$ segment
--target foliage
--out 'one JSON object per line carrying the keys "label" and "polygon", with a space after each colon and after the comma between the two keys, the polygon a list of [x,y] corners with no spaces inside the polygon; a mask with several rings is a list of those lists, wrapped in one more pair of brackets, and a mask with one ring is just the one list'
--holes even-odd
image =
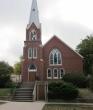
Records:
{"label": "foliage", "polygon": [[21,64],[23,57],[22,55],[20,58],[20,61],[14,64],[14,72],[16,75],[20,75],[21,73]]}
{"label": "foliage", "polygon": [[87,88],[88,89],[85,88],[81,89],[80,87],[79,92],[79,97],[87,100],[88,99],[89,99],[93,98],[93,92]]}
{"label": "foliage", "polygon": [[76,104],[78,103],[74,104],[68,104],[70,103],[64,104],[65,103],[60,104],[56,103],[56,104],[51,103],[53,104],[45,104],[45,105],[42,110],[93,110],[93,106],[91,106],[87,104]]}
{"label": "foliage", "polygon": [[12,70],[11,72],[11,67],[12,69],[11,65],[10,67],[8,63],[2,61],[1,63],[0,61],[0,88],[5,87],[7,86],[5,85],[9,82],[11,82],[10,78]]}
{"label": "foliage", "polygon": [[11,81],[6,84],[6,88],[15,88],[16,87],[16,83],[15,83]]}
{"label": "foliage", "polygon": [[11,74],[15,71],[14,70],[12,66],[9,66],[9,70]]}
{"label": "foliage", "polygon": [[72,100],[77,98],[79,93],[76,87],[71,84],[67,83],[63,83],[53,82],[55,83],[50,83],[48,87],[49,92],[48,93],[48,98],[51,99],[59,99],[68,100]]}
{"label": "foliage", "polygon": [[89,35],[91,36],[88,36],[83,40],[82,41],[77,47],[77,51],[84,57],[84,71],[86,75],[89,74],[93,74],[93,35]]}
{"label": "foliage", "polygon": [[14,73],[18,75],[21,74],[21,62],[17,62],[14,66]]}
{"label": "foliage", "polygon": [[72,83],[74,85],[80,88],[85,88],[89,86],[89,79],[83,74],[78,73],[80,74],[78,74],[72,73],[69,73],[65,74],[62,80],[64,80],[66,82]]}
{"label": "foliage", "polygon": [[9,96],[11,93],[11,89],[0,89],[0,96]]}
{"label": "foliage", "polygon": [[90,78],[89,85],[90,88],[93,92],[93,74]]}

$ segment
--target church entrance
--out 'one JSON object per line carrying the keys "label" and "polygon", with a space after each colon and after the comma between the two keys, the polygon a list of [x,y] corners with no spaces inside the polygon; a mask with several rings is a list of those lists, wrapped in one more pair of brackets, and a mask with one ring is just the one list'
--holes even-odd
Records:
{"label": "church entrance", "polygon": [[37,80],[36,79],[36,72],[29,72],[29,82]]}
{"label": "church entrance", "polygon": [[31,81],[35,81],[36,79],[36,75],[37,69],[35,65],[34,64],[30,64],[28,71],[28,79],[31,83]]}

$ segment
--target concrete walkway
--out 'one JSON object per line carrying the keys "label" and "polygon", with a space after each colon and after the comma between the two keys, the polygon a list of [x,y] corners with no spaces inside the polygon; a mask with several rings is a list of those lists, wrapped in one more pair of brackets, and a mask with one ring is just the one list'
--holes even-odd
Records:
{"label": "concrete walkway", "polygon": [[42,109],[45,104],[45,102],[8,102],[5,104],[1,104],[0,106],[0,110],[42,110]]}

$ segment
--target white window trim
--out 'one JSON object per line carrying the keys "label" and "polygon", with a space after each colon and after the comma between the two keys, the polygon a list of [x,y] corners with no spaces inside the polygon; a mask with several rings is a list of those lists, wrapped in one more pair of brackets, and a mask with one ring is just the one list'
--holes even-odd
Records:
{"label": "white window trim", "polygon": [[[49,64],[50,66],[59,65],[57,66],[62,65],[62,55],[60,51],[57,49],[55,50],[58,50],[61,56],[61,63],[59,64],[58,65],[58,61],[57,59],[57,64],[54,64],[54,52],[53,55],[53,64],[51,64],[50,56],[52,53],[52,52],[54,49],[50,52],[49,57]],[[58,53],[57,56],[58,58]]]}
{"label": "white window trim", "polygon": [[63,75],[65,75],[65,70],[62,68],[61,68],[60,69],[60,79],[64,78],[62,77],[61,76],[61,69],[64,70],[63,71]]}
{"label": "white window trim", "polygon": [[[37,48],[33,48],[33,59],[37,59]],[[36,57],[34,57],[34,52],[35,54],[34,50],[36,50]]]}
{"label": "white window trim", "polygon": [[[28,48],[28,59],[37,59],[37,48]],[[29,57],[29,49],[32,49],[32,57]],[[34,57],[34,49],[36,49],[36,57]]]}
{"label": "white window trim", "polygon": [[33,54],[32,52],[32,57],[29,56],[29,50],[31,49],[32,51],[32,48],[28,48],[28,59],[32,59],[33,58]]}
{"label": "white window trim", "polygon": [[[47,71],[47,79],[52,79],[52,70],[53,69],[48,68]],[[51,77],[48,77],[48,70],[50,69],[51,73]]]}
{"label": "white window trim", "polygon": [[[58,69],[57,68],[54,68],[53,71],[53,79],[58,79]],[[55,69],[57,70],[57,77],[54,76],[55,73],[54,72]]]}

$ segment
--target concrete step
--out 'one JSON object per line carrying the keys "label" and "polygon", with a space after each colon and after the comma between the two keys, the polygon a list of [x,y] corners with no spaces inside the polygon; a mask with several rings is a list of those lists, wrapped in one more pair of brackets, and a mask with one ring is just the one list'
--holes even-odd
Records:
{"label": "concrete step", "polygon": [[32,92],[34,90],[30,89],[22,89],[24,90],[20,89],[15,90],[18,92],[30,92],[28,91]]}
{"label": "concrete step", "polygon": [[15,96],[15,98],[33,98],[33,96]]}
{"label": "concrete step", "polygon": [[17,89],[15,93],[14,100],[20,102],[32,102],[33,100],[33,94],[34,82],[30,83],[31,82],[25,82],[27,83],[23,83],[20,88]]}
{"label": "concrete step", "polygon": [[16,98],[13,100],[33,100],[33,98]]}
{"label": "concrete step", "polygon": [[29,96],[33,94],[30,92],[26,93],[22,92],[24,93],[17,93],[14,95],[18,96],[22,96],[20,95],[24,96],[27,95],[25,96]]}
{"label": "concrete step", "polygon": [[19,88],[16,90],[23,90],[21,91],[25,90],[23,91],[28,90],[33,90],[33,88]]}
{"label": "concrete step", "polygon": [[33,89],[18,89],[15,91],[33,91]]}
{"label": "concrete step", "polygon": [[15,100],[13,101],[20,102],[33,102],[33,100]]}
{"label": "concrete step", "polygon": [[33,88],[35,83],[33,82],[22,82],[24,83],[20,86],[23,87],[32,87]]}

